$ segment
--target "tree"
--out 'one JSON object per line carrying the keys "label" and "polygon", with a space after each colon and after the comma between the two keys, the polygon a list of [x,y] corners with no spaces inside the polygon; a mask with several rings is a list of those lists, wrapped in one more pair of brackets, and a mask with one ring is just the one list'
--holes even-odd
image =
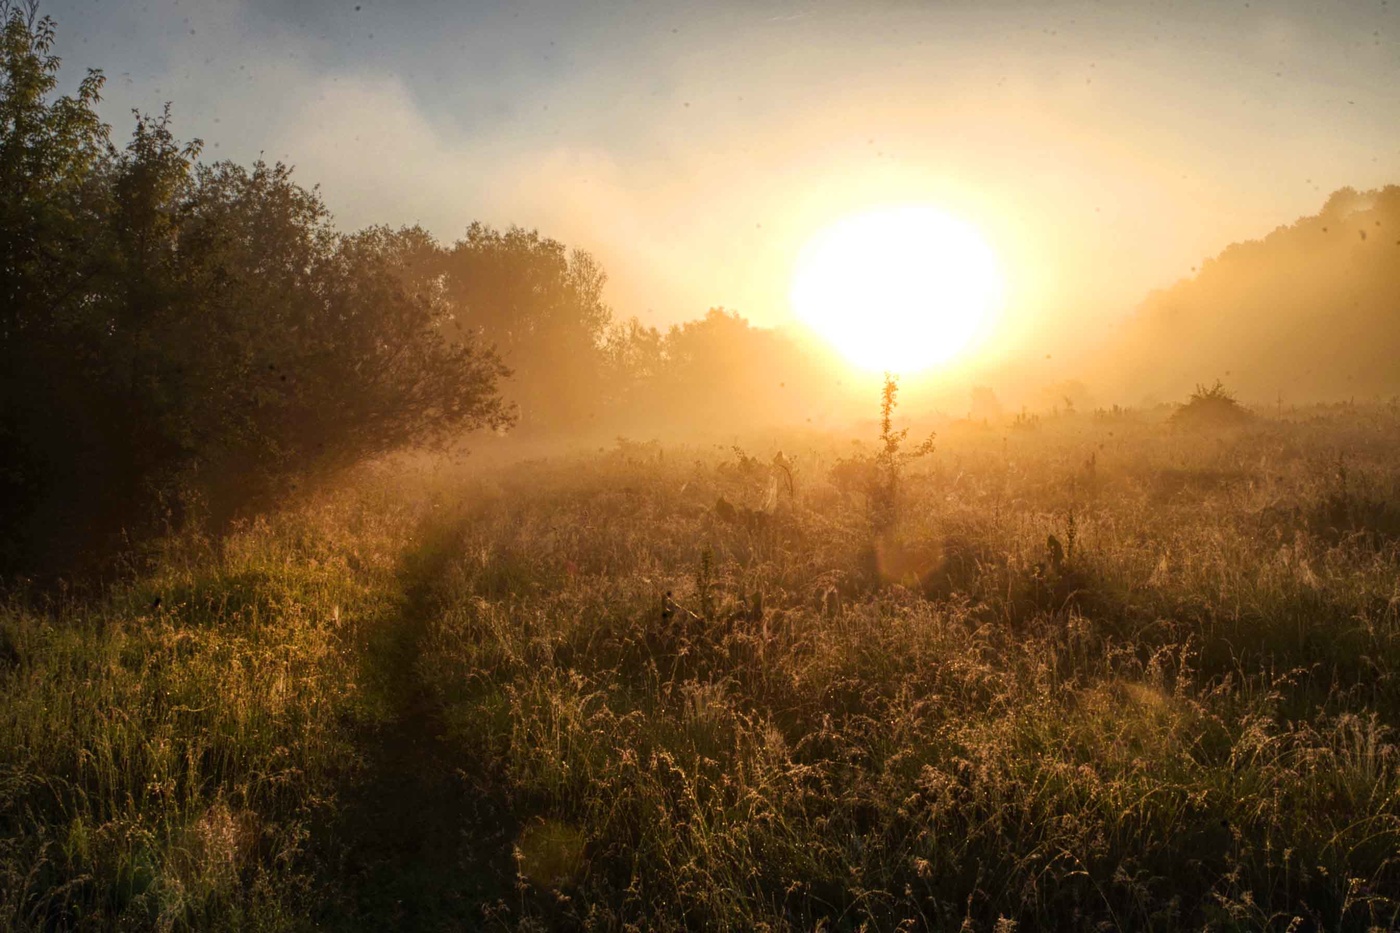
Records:
{"label": "tree", "polygon": [[101,76],[91,72],[75,97],[52,98],[59,62],[49,54],[54,26],[28,6],[6,5],[0,65],[0,258],[5,302],[0,321],[0,566],[12,569],[64,568],[123,532],[134,537],[186,519],[196,505],[214,528],[305,480],[403,445],[442,443],[471,428],[504,426],[511,418],[495,387],[506,372],[499,359],[474,340],[448,332],[450,306],[425,263],[438,249],[422,230],[374,228],[351,236],[335,231],[317,194],[297,185],[284,165],[199,164],[199,141],[183,144],[174,137],[168,108],[155,118],[139,115],[126,149],[115,151],[94,111]]}
{"label": "tree", "polygon": [[607,397],[611,418],[627,429],[670,429],[683,424],[688,429],[730,430],[741,426],[808,423],[833,411],[842,396],[839,377],[785,332],[752,325],[736,312],[717,307],[709,309],[703,318],[671,326],[665,333],[632,319],[609,329],[604,345]]}
{"label": "tree", "polygon": [[1148,296],[1135,316],[1120,329],[1106,363],[1120,385],[1161,395],[1184,393],[1191,389],[1186,374],[1203,371],[1229,374],[1233,388],[1246,397],[1274,399],[1281,390],[1293,400],[1385,396],[1400,392],[1400,368],[1394,364],[1400,349],[1400,319],[1395,298],[1400,292],[1400,185],[1364,191],[1343,187],[1329,196],[1319,212],[1277,228],[1261,238],[1234,243],[1201,264],[1198,274]]}
{"label": "tree", "polygon": [[601,296],[607,278],[600,265],[585,251],[569,251],[559,242],[513,226],[503,233],[476,222],[469,227],[465,237],[443,253],[440,267],[444,297],[451,306],[458,334],[492,344],[515,375],[505,391],[520,407],[522,425],[538,427],[575,427],[586,423],[600,406],[604,362],[603,345],[613,315]]}
{"label": "tree", "polygon": [[104,172],[113,156],[105,127],[94,112],[103,82],[100,72],[90,71],[73,96],[52,97],[58,82],[59,59],[51,53],[55,27],[51,19],[38,17],[35,4],[0,2],[0,245],[0,485],[0,564],[14,562],[35,526],[51,525],[59,516],[47,514],[45,491],[64,452],[52,443],[59,431],[69,432],[69,445],[81,441],[81,425],[54,424],[55,409],[66,409],[88,393],[68,376],[81,370],[81,363],[66,345],[66,332],[84,309],[101,245],[92,234],[101,224]]}
{"label": "tree", "polygon": [[729,427],[761,421],[774,422],[801,410],[801,406],[816,400],[818,394],[809,383],[813,373],[793,344],[776,331],[753,326],[737,312],[718,307],[709,309],[703,318],[671,327],[664,340],[664,350],[667,361],[656,395],[677,415],[683,415],[689,423],[711,427]]}
{"label": "tree", "polygon": [[654,392],[667,364],[664,335],[655,327],[645,326],[634,317],[609,327],[602,347],[605,394],[609,408],[615,413],[620,410],[631,410],[650,393]]}
{"label": "tree", "polygon": [[0,270],[4,271],[0,329],[0,346],[6,346],[23,331],[47,326],[80,285],[91,220],[89,188],[112,154],[107,130],[94,111],[104,81],[100,72],[90,70],[74,95],[48,99],[58,84],[59,59],[51,53],[55,28],[51,18],[38,19],[35,5],[0,0],[0,191]]}

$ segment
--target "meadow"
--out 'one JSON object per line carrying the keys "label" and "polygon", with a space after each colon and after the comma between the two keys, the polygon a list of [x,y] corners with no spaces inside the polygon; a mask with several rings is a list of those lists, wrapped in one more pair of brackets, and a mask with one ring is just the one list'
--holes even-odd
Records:
{"label": "meadow", "polygon": [[894,462],[896,488],[877,487],[877,430],[680,444],[631,441],[513,461],[506,455],[386,459],[212,541],[191,533],[161,540],[104,589],[14,590],[0,610],[0,927],[17,930],[170,929],[1368,930],[1400,927],[1400,408],[1379,403],[1279,412],[1231,428],[1193,429],[1151,412],[1116,411],[945,424],[928,455]]}

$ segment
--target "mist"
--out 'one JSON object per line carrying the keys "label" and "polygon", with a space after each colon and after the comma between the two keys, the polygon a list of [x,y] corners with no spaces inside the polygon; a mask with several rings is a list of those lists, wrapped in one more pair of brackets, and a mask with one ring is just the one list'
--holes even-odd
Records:
{"label": "mist", "polygon": [[355,0],[0,0],[0,928],[11,930],[1348,930],[1400,929],[1400,104],[1400,34],[1387,0],[1372,4],[908,2],[515,3]]}
{"label": "mist", "polygon": [[1120,345],[1106,348],[1122,390],[1172,398],[1187,389],[1191,380],[1224,379],[1252,399],[1290,404],[1394,396],[1400,389],[1395,350],[1400,344],[1400,317],[1395,300],[1400,291],[1400,188],[1390,186],[1370,192],[1344,188],[1332,193],[1318,211],[1254,239],[1231,245],[1180,282],[1150,294],[1120,331]]}

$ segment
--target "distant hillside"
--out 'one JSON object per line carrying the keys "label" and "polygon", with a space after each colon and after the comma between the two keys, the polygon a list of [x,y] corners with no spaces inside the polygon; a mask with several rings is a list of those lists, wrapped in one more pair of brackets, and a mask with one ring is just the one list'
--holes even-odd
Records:
{"label": "distant hillside", "polygon": [[1149,295],[1125,329],[1110,362],[1128,390],[1176,396],[1196,383],[1221,378],[1248,399],[1272,399],[1278,392],[1289,402],[1400,394],[1400,185],[1366,192],[1344,187],[1331,195],[1319,213],[1278,228],[1260,240],[1235,243],[1204,264],[1195,277]]}

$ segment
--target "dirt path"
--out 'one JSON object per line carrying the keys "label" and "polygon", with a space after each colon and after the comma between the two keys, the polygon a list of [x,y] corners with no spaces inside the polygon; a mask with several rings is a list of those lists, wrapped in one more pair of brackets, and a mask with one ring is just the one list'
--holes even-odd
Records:
{"label": "dirt path", "polygon": [[401,576],[406,597],[400,618],[373,633],[368,646],[366,675],[382,690],[392,714],[360,735],[363,766],[347,780],[339,796],[339,809],[323,845],[336,894],[319,921],[329,929],[396,930],[455,930],[480,928],[486,921],[486,910],[510,896],[515,870],[510,848],[516,832],[506,809],[483,792],[475,763],[454,752],[444,741],[446,730],[441,711],[418,679],[417,663],[428,621],[435,610],[437,584],[455,556],[459,535],[452,529],[431,533],[423,547],[406,558]]}

